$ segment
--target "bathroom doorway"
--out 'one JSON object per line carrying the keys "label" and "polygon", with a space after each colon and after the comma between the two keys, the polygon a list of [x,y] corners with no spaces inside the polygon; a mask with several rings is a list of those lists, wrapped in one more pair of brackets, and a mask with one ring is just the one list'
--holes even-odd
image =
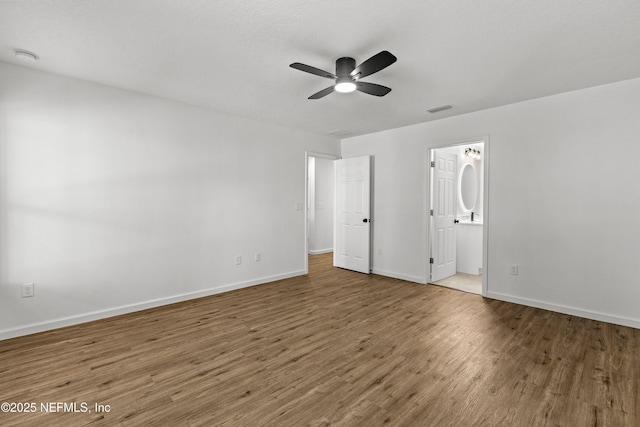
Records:
{"label": "bathroom doorway", "polygon": [[488,138],[480,138],[467,140],[428,150],[429,184],[428,189],[429,221],[429,250],[428,269],[429,283],[477,294],[486,295],[486,224],[488,216],[487,201],[487,186]]}

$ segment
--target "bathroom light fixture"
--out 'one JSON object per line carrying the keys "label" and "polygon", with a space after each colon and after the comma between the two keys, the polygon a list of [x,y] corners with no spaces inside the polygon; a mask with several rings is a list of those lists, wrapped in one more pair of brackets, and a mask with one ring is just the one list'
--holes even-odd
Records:
{"label": "bathroom light fixture", "polygon": [[481,155],[479,150],[475,148],[466,148],[464,154],[471,159],[478,160],[481,158]]}
{"label": "bathroom light fixture", "polygon": [[39,58],[37,55],[31,52],[21,49],[14,49],[14,51],[16,58],[26,62],[34,62],[38,60]]}

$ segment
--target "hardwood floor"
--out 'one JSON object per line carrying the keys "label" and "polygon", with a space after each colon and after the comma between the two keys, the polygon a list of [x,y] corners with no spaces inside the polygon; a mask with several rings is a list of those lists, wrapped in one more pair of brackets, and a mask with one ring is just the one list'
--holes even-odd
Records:
{"label": "hardwood floor", "polygon": [[[375,275],[365,275],[331,267],[331,254],[311,256],[309,275],[85,324],[0,342],[0,402],[37,403],[35,413],[0,413],[0,425],[51,426],[110,425],[293,426],[640,426],[640,330],[599,322],[493,300],[437,286],[415,284]],[[76,402],[81,412],[85,402],[91,413],[44,412],[40,404]],[[95,412],[95,404],[109,405],[109,411]]]}

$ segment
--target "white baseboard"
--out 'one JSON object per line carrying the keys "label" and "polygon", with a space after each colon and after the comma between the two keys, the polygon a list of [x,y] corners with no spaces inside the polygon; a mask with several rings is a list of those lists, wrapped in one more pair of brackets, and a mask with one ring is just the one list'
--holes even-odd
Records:
{"label": "white baseboard", "polygon": [[257,285],[303,275],[305,274],[304,269],[287,273],[259,278],[248,281],[230,284],[195,292],[188,293],[121,306],[52,320],[0,331],[0,341],[12,338],[60,328],[120,315],[179,302],[190,300]]}
{"label": "white baseboard", "polygon": [[603,313],[585,310],[573,307],[562,305],[549,303],[533,299],[523,298],[505,294],[493,292],[488,292],[486,297],[494,299],[533,307],[575,316],[630,327],[640,329],[640,319],[629,318]]}
{"label": "white baseboard", "polygon": [[333,252],[333,248],[329,248],[327,249],[313,250],[309,250],[309,253],[312,255],[316,255],[320,254],[329,253]]}
{"label": "white baseboard", "polygon": [[404,274],[392,272],[376,269],[374,268],[371,272],[374,274],[376,274],[384,276],[403,280],[416,283],[423,284],[427,283],[425,279],[420,277],[406,275]]}

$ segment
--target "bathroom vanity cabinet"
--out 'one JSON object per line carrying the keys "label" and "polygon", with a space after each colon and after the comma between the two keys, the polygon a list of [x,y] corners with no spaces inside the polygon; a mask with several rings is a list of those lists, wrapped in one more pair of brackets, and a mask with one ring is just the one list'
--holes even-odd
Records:
{"label": "bathroom vanity cabinet", "polygon": [[481,274],[482,262],[483,224],[481,222],[461,221],[457,226],[457,246],[456,250],[457,254],[456,267],[456,271],[476,275]]}

